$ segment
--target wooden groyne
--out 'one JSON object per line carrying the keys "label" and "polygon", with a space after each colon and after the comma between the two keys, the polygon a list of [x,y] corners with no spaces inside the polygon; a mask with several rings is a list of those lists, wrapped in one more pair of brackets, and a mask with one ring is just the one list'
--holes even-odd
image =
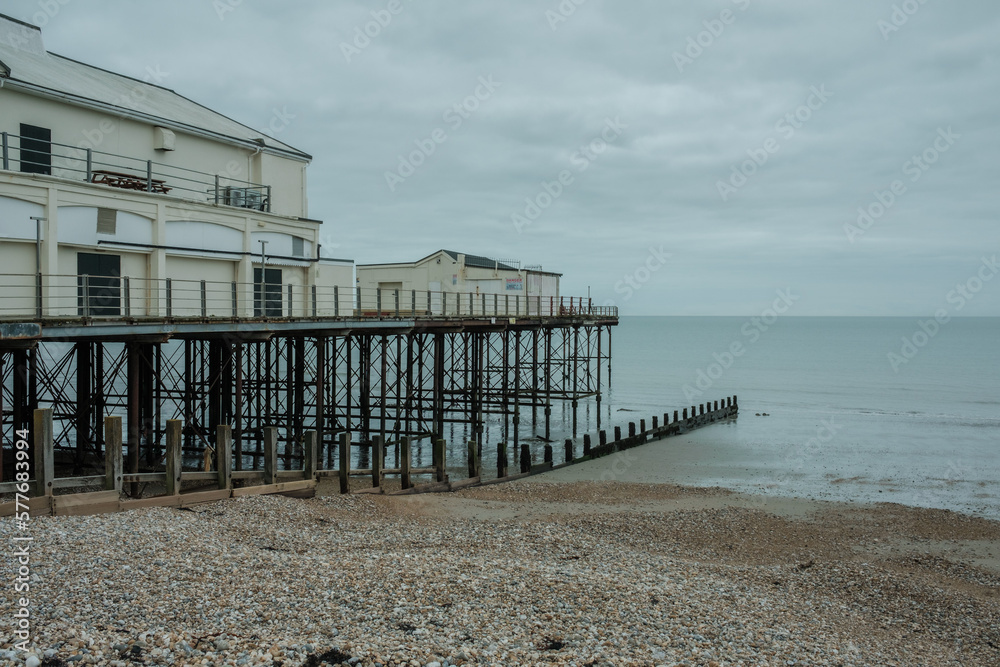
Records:
{"label": "wooden groyne", "polygon": [[[434,441],[431,467],[412,468],[411,439],[400,439],[400,467],[389,468],[384,465],[386,445],[377,439],[371,448],[371,467],[353,470],[350,462],[351,438],[349,433],[341,434],[337,469],[319,469],[319,444],[314,430],[303,434],[303,469],[279,470],[277,428],[264,428],[263,469],[254,471],[233,470],[232,427],[221,424],[216,431],[218,447],[205,449],[206,471],[182,470],[183,424],[179,419],[167,421],[163,472],[130,474],[123,471],[121,417],[107,416],[104,421],[107,442],[104,474],[82,477],[56,477],[52,409],[34,410],[33,443],[19,437],[15,444],[16,458],[35,462],[32,471],[19,471],[14,481],[0,484],[0,494],[14,494],[14,500],[0,505],[0,516],[13,516],[27,511],[31,516],[97,514],[149,507],[184,507],[247,495],[278,494],[311,498],[320,478],[337,477],[341,493],[351,492],[350,477],[371,478],[371,487],[363,493],[385,493],[384,479],[390,475],[399,475],[401,489],[391,494],[446,492],[480,485],[502,483],[597,458],[738,416],[737,396],[715,401],[669,413],[627,424],[627,434],[617,425],[611,434],[604,430],[598,432],[596,445],[590,434],[584,434],[579,457],[574,439],[567,439],[562,448],[562,463],[555,464],[555,446],[545,443],[541,462],[535,463],[529,444],[509,449],[507,443],[497,444],[496,479],[483,479],[482,451],[476,440],[469,440],[467,450],[468,478],[450,481],[446,464],[446,442],[441,439]],[[148,484],[162,490],[161,494],[143,498],[128,498],[123,494],[128,485]],[[432,482],[414,485],[413,476],[431,476]],[[183,484],[198,485],[198,489],[183,491]]]}

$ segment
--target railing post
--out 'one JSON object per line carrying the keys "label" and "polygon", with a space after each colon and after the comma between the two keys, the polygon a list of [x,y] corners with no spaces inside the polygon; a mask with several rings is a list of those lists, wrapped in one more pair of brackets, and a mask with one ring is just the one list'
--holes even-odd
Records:
{"label": "railing post", "polygon": [[83,303],[84,317],[89,317],[90,313],[90,305],[89,282],[89,275],[82,275],[83,285]]}
{"label": "railing post", "polygon": [[278,429],[275,427],[264,427],[263,432],[264,466],[264,478],[265,484],[275,484],[277,479],[277,457]]}
{"label": "railing post", "polygon": [[228,489],[232,488],[232,430],[230,425],[217,425],[216,450],[216,464],[218,475],[218,485],[220,489]]}
{"label": "railing post", "polygon": [[105,490],[121,492],[123,484],[122,421],[121,416],[105,416],[104,421],[105,455]]}
{"label": "railing post", "polygon": [[411,289],[411,309],[410,316],[415,318],[416,314],[416,291]]}
{"label": "railing post", "polygon": [[487,308],[486,303],[487,303],[486,294],[482,294],[481,297],[482,305],[481,303],[482,309],[481,316],[485,317],[487,312]]}
{"label": "railing post", "polygon": [[312,305],[311,309],[312,313],[312,317],[317,317],[318,311],[317,286],[314,283],[311,287],[311,299]]}
{"label": "railing post", "polygon": [[0,137],[2,137],[2,166],[3,170],[9,170],[9,151],[8,134],[9,133],[5,132],[0,133]]}
{"label": "railing post", "polygon": [[399,296],[399,289],[394,290],[395,313],[395,317],[398,318],[400,317],[400,310],[399,305],[400,301]]}
{"label": "railing post", "polygon": [[305,480],[315,480],[318,466],[318,435],[316,431],[312,430],[304,433],[304,463],[303,468]]}
{"label": "railing post", "polygon": [[334,316],[339,318],[339,286],[335,285],[334,288]]}
{"label": "railing post", "polygon": [[152,192],[152,161],[147,159],[147,192]]}
{"label": "railing post", "polygon": [[446,441],[443,439],[439,439],[434,442],[433,455],[433,465],[435,469],[435,475],[436,481],[440,483],[447,481],[446,468]]}
{"label": "railing post", "polygon": [[165,303],[166,317],[168,318],[172,317],[172,282],[170,278],[165,278]]}
{"label": "railing post", "polygon": [[124,317],[131,317],[130,281],[129,276],[123,276],[122,279],[123,299],[124,305]]}
{"label": "railing post", "polygon": [[405,490],[412,487],[411,478],[411,437],[403,436],[400,442],[400,459],[401,481],[401,488]]}
{"label": "railing post", "polygon": [[381,482],[383,465],[383,457],[384,453],[383,440],[381,436],[374,436],[371,445],[371,459],[372,487],[377,488],[381,486]]}
{"label": "railing post", "polygon": [[239,315],[238,306],[238,287],[237,282],[233,281],[231,284],[231,296],[232,316],[235,320]]}
{"label": "railing post", "polygon": [[43,315],[43,276],[39,271],[36,275],[36,283],[35,287],[36,293],[36,317],[40,319]]}
{"label": "railing post", "polygon": [[200,280],[200,292],[201,314],[203,318],[207,317],[207,284],[206,280]]}
{"label": "railing post", "polygon": [[91,148],[86,148],[86,182],[91,182],[93,175],[93,152]]}
{"label": "railing post", "polygon": [[272,186],[268,185],[266,187],[267,192],[266,205],[266,212],[271,212],[272,208],[271,198],[272,196]]}
{"label": "railing post", "polygon": [[519,295],[515,294],[515,316],[519,316],[520,315],[519,308]]}
{"label": "railing post", "polygon": [[182,422],[178,420],[166,420],[166,496],[179,495],[181,489],[182,453]]}
{"label": "railing post", "polygon": [[380,288],[376,288],[376,316],[381,318],[382,312],[382,288],[378,287]]}
{"label": "railing post", "polygon": [[287,298],[288,302],[287,317],[294,317],[293,306],[293,284],[289,283],[287,286]]}
{"label": "railing post", "polygon": [[498,316],[498,294],[495,293],[493,296],[494,296],[494,307],[493,312],[494,316]]}
{"label": "railing post", "polygon": [[431,292],[429,289],[426,293],[426,314],[429,316],[433,315],[432,311],[432,307]]}
{"label": "railing post", "polygon": [[214,195],[214,202],[217,206],[220,202],[220,177],[217,173],[215,176]]}
{"label": "railing post", "polygon": [[340,494],[347,494],[349,490],[350,460],[351,435],[348,431],[341,434],[339,452],[339,467],[338,474],[340,485]]}
{"label": "railing post", "polygon": [[53,412],[51,408],[35,409],[33,415],[34,445],[34,473],[36,481],[35,496],[53,496],[54,464],[54,447]]}
{"label": "railing post", "polygon": [[505,294],[505,316],[509,316],[510,312],[509,298],[509,294]]}

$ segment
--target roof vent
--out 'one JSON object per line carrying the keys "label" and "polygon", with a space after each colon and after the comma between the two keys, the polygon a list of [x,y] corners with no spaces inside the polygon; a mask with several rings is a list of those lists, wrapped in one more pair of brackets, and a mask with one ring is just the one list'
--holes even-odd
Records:
{"label": "roof vent", "polygon": [[156,150],[169,151],[175,150],[175,134],[171,130],[161,127],[154,127],[154,147]]}

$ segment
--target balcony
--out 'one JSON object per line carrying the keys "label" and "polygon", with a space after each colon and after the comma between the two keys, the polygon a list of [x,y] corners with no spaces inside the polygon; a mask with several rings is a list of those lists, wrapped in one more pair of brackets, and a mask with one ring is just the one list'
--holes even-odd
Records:
{"label": "balcony", "polygon": [[272,211],[271,186],[252,183],[225,175],[202,172],[148,160],[67,145],[25,136],[0,132],[3,170],[48,175],[73,181],[92,183],[112,188],[172,195],[186,200],[268,212]]}

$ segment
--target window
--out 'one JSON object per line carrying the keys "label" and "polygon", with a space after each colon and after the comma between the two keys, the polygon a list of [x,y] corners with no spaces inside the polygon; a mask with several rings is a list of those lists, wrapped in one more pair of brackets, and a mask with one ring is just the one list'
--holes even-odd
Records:
{"label": "window", "polygon": [[292,256],[297,257],[304,257],[304,239],[297,237],[292,237]]}
{"label": "window", "polygon": [[[282,317],[282,269],[266,269],[262,285],[261,268],[254,268],[254,316]],[[262,310],[262,289],[263,287],[264,302]]]}
{"label": "window", "polygon": [[82,253],[78,254],[78,308],[80,316],[119,316],[121,312],[120,256],[101,253]]}
{"label": "window", "polygon": [[51,129],[29,125],[21,123],[20,128],[20,172],[51,175]]}

